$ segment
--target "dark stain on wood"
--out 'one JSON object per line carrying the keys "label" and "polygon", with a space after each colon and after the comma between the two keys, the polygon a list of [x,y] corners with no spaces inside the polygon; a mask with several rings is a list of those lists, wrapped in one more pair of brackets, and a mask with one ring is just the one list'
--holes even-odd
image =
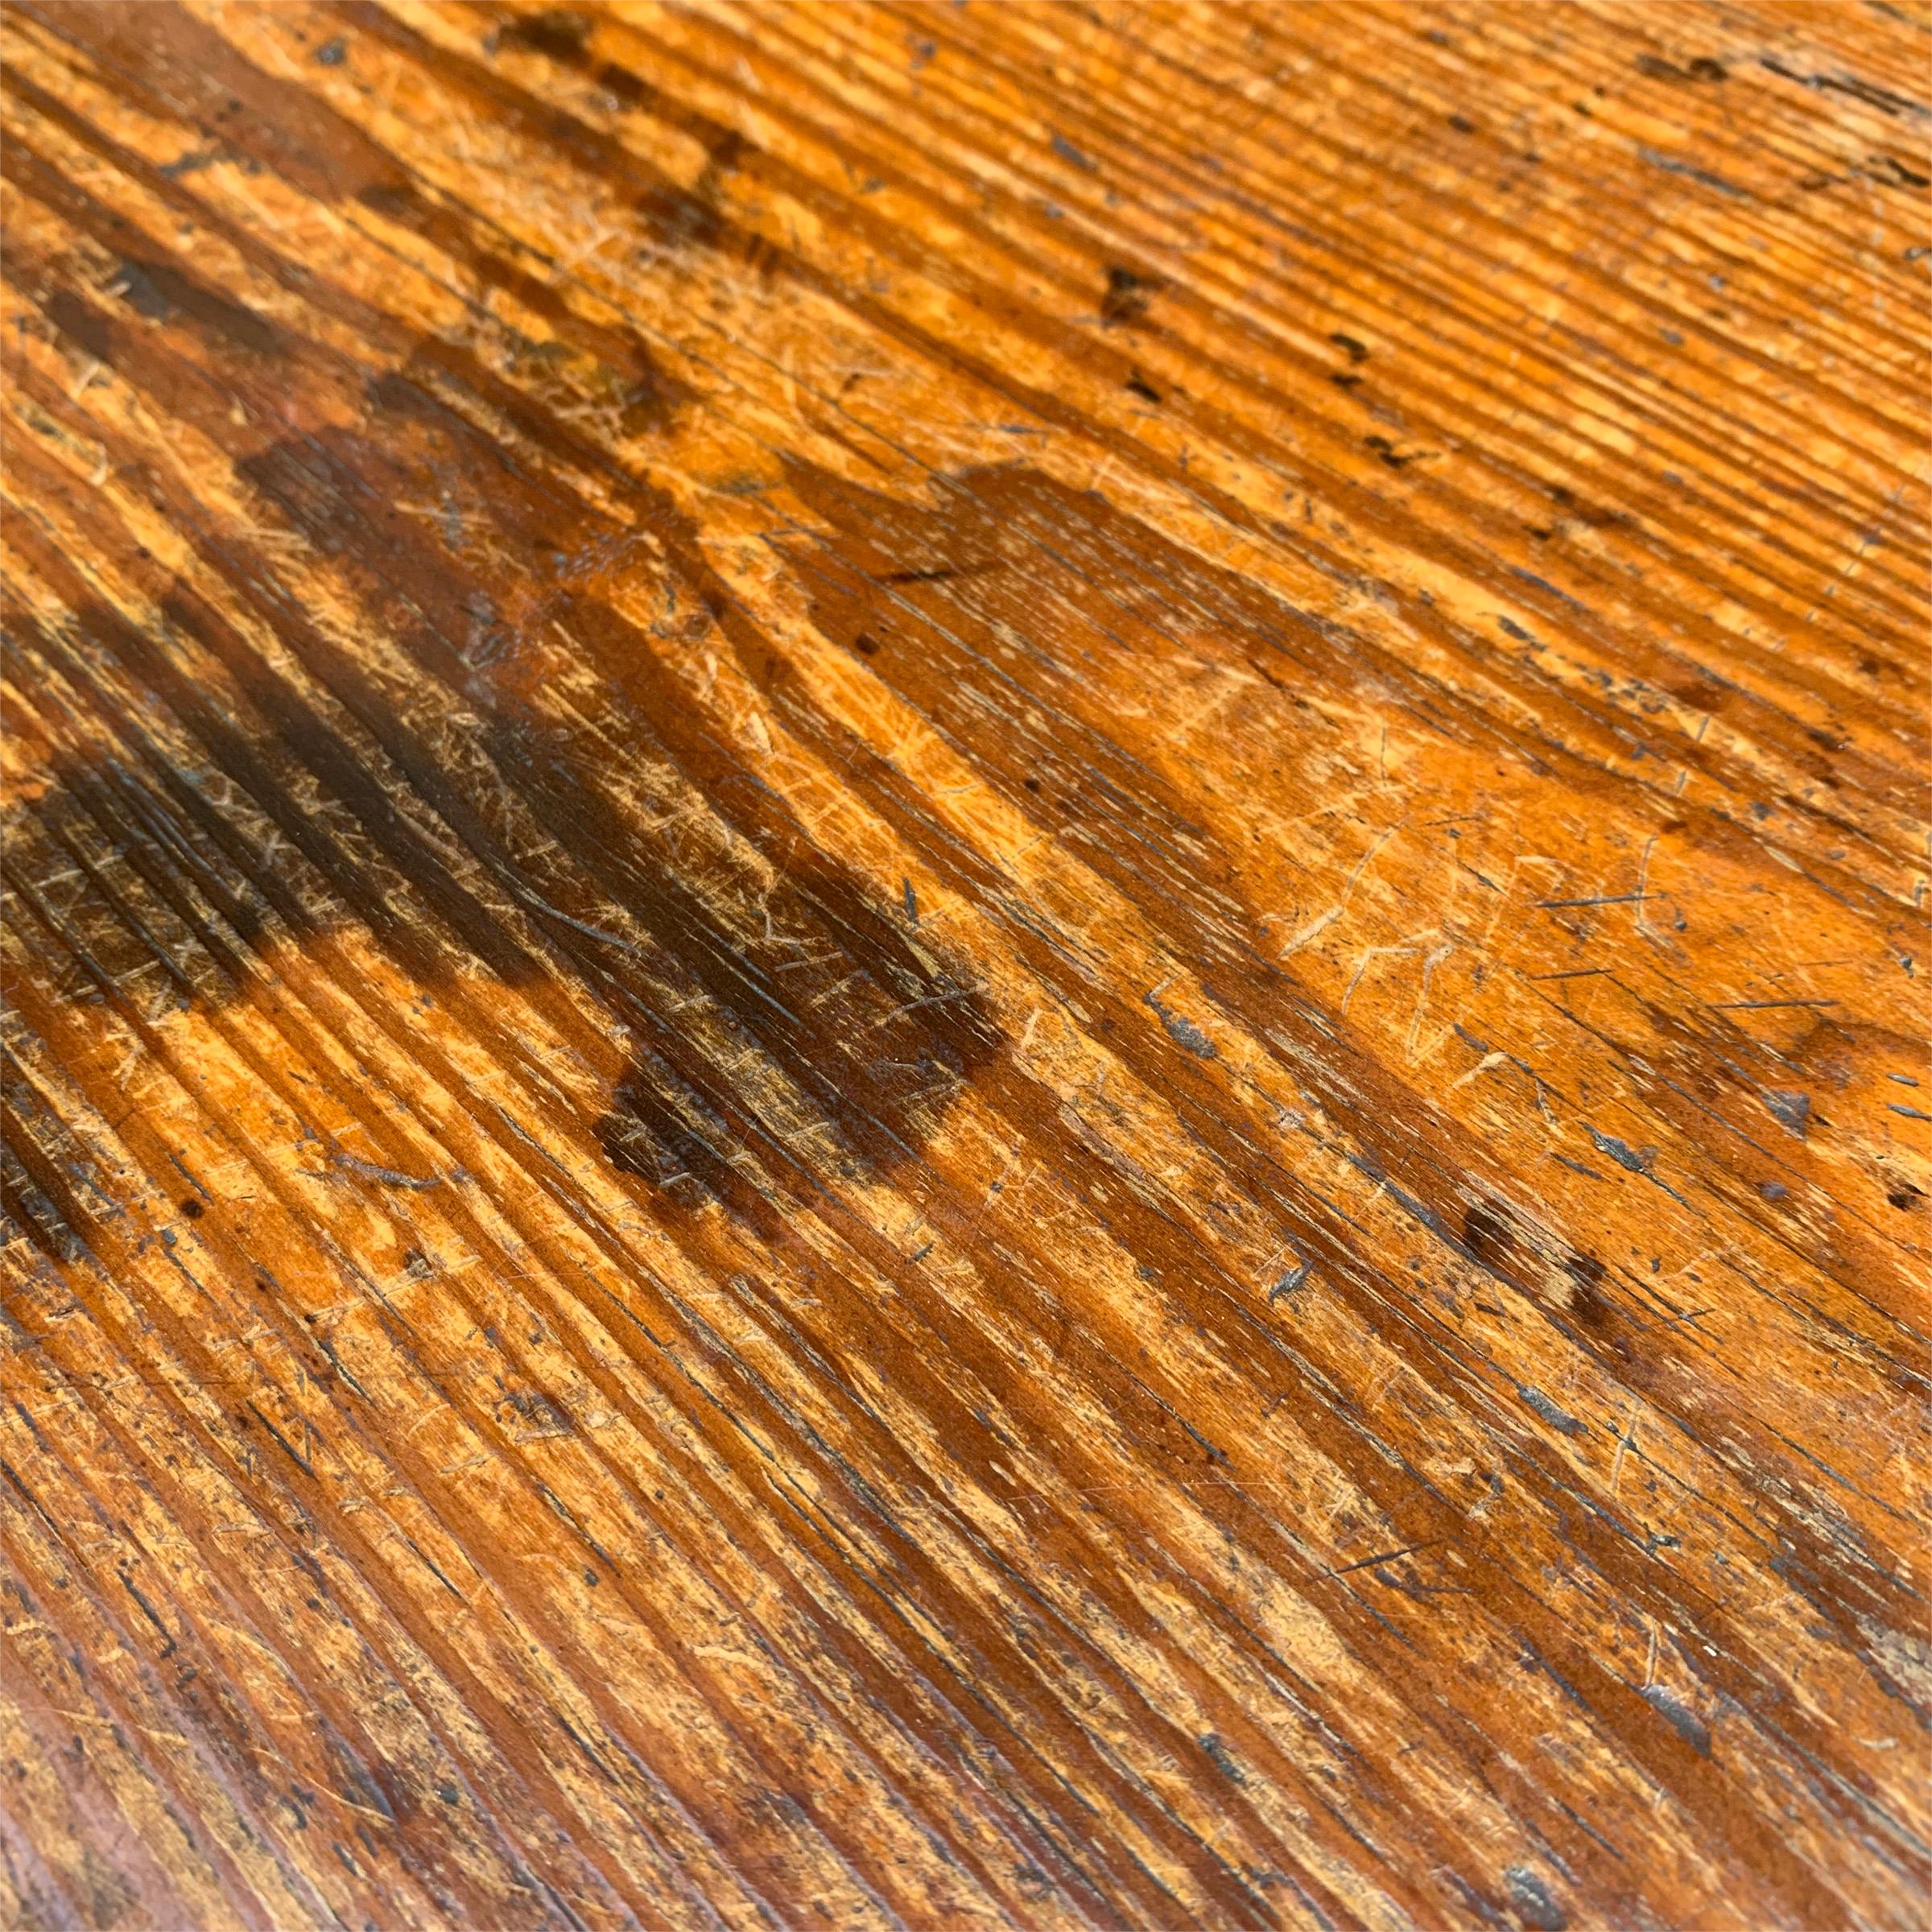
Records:
{"label": "dark stain on wood", "polygon": [[[0,1711],[18,1857],[0,1868],[0,1915],[46,1926],[1603,1926],[1901,1923],[1926,1885],[1921,1520],[1897,1453],[1925,1396],[1923,1013],[1923,331],[1904,284],[1914,68],[1880,16],[1643,19],[1579,3],[1554,51],[1534,9],[1439,9],[1422,27],[1336,6],[1109,23],[1057,9],[142,7],[23,0],[6,10],[4,656],[0,1515],[9,1553]],[[1813,212],[1855,180],[1877,188],[1864,240]]]}

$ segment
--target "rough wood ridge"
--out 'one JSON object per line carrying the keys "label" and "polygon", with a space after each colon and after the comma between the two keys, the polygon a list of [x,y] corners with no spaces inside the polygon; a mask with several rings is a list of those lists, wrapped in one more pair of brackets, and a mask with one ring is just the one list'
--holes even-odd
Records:
{"label": "rough wood ridge", "polygon": [[2,97],[5,1141],[0,1181],[0,1923],[151,1932],[1069,1929],[1908,1932],[1932,1873],[1926,1468],[1928,287],[1932,23],[1919,0],[625,0],[568,6],[6,0]]}

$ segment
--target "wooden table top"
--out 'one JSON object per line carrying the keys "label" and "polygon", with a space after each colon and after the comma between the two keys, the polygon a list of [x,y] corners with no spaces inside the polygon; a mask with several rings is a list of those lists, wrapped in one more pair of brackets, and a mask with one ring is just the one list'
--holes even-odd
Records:
{"label": "wooden table top", "polygon": [[1929,19],[1921,0],[687,0],[570,6],[10,1],[4,10],[5,1227],[0,1445],[0,1923],[133,1932],[1077,1928],[1906,1931],[1928,1911],[1926,881]]}

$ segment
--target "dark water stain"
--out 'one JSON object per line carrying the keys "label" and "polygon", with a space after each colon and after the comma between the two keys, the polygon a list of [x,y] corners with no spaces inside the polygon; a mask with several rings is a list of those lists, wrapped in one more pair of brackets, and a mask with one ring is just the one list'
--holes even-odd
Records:
{"label": "dark water stain", "polygon": [[[605,581],[683,598],[679,634],[714,621],[637,533],[531,472],[428,387],[441,374],[431,365],[374,383],[364,424],[262,448],[237,465],[242,477],[353,584],[365,624],[394,640],[412,675],[383,687],[297,610],[269,605],[280,640],[321,691],[303,690],[184,584],[160,598],[159,624],[145,629],[80,594],[69,634],[52,637],[17,614],[10,646],[84,676],[83,659],[109,656],[193,752],[184,769],[136,721],[116,753],[58,760],[43,795],[16,818],[14,854],[43,882],[72,869],[61,839],[83,820],[114,859],[91,893],[87,945],[106,984],[163,971],[180,1001],[222,1001],[247,978],[237,948],[352,919],[415,981],[432,989],[477,969],[520,987],[554,976],[587,991],[628,1042],[628,1061],[594,1129],[609,1160],[674,1208],[713,1203],[768,1231],[781,1203],[915,1158],[966,1084],[1005,1050],[1004,1035],[972,977],[884,892],[824,848],[736,747],[703,725],[664,649],[597,592]],[[47,1179],[30,1174],[9,1195],[30,1229]],[[570,711],[547,704],[550,672],[570,675]],[[284,852],[265,860],[265,832]]]}

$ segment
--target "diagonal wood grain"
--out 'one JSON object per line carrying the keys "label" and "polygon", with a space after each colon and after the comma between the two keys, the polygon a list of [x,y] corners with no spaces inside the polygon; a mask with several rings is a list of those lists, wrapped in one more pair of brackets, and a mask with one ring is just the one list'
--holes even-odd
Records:
{"label": "diagonal wood grain", "polygon": [[0,1921],[41,1928],[1908,1928],[1928,1895],[1926,1490],[1928,36],[1921,6],[1749,3],[628,0],[577,6],[9,0],[2,96],[5,1141],[0,1156]]}

